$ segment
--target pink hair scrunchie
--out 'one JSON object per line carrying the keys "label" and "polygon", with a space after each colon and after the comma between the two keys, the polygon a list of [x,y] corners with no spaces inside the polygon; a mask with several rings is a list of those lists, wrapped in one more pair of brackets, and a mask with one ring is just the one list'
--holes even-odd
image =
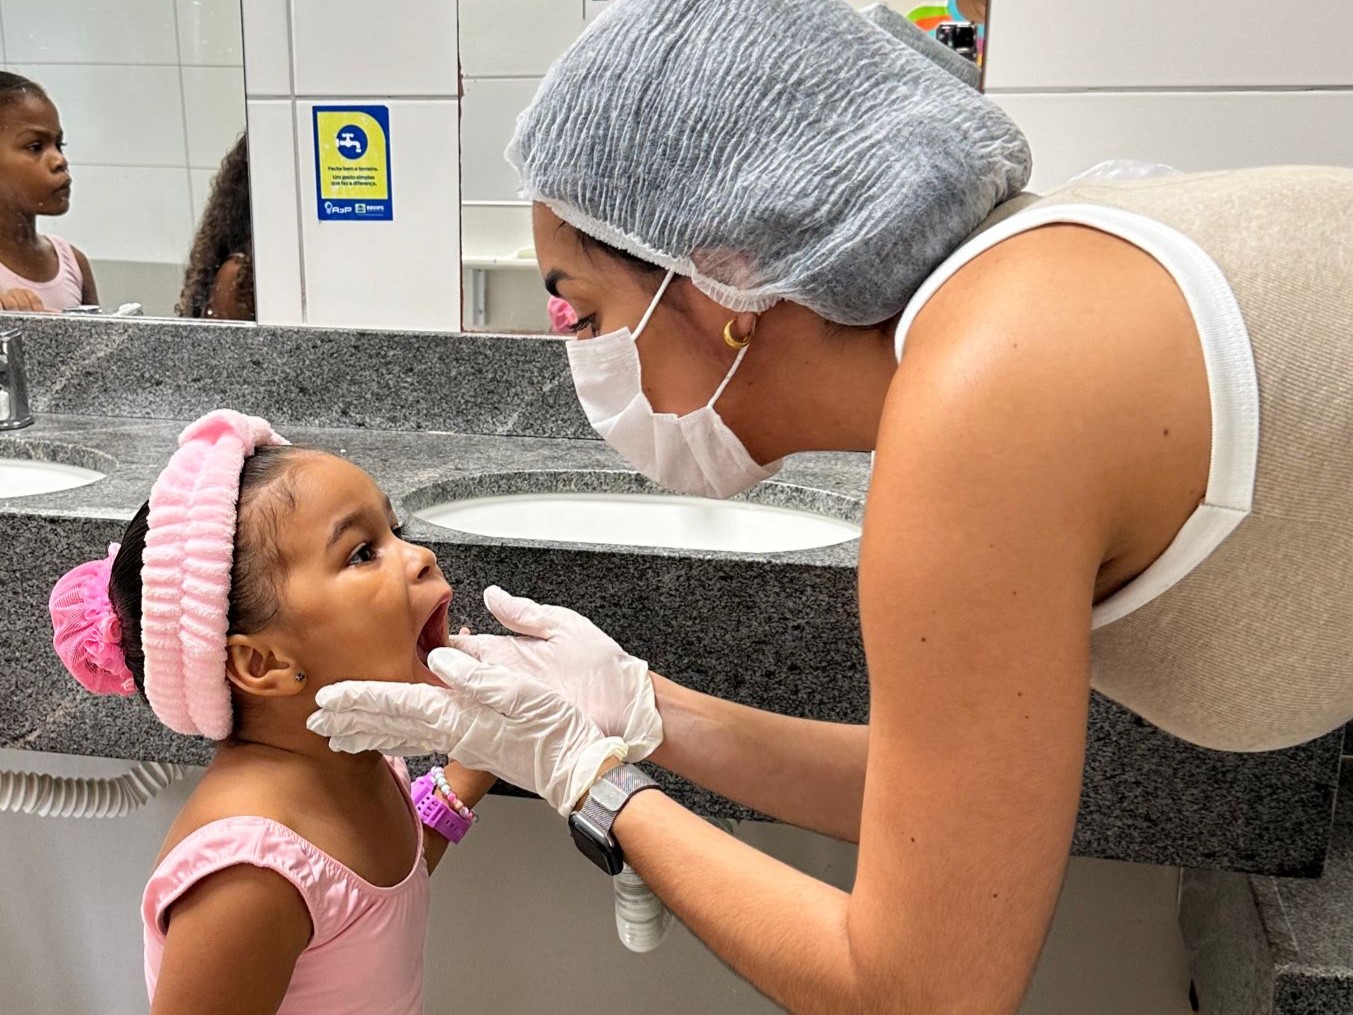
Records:
{"label": "pink hair scrunchie", "polygon": [[49,598],[49,609],[54,631],[54,649],[68,671],[83,686],[95,694],[129,696],[135,693],[134,678],[126,663],[121,643],[122,631],[108,592],[111,569],[120,546],[115,543],[110,545],[107,557],[78,565],[59,579]]}
{"label": "pink hair scrunchie", "polygon": [[220,740],[229,736],[233,723],[229,686],[225,675],[229,600],[241,475],[244,462],[260,446],[288,444],[265,420],[224,409],[212,412],[186,427],[179,439],[179,447],[155,483],[149,499],[148,529],[142,563],[142,643],[145,659],[145,689],[152,708],[163,723],[175,731]]}
{"label": "pink hair scrunchie", "polygon": [[553,333],[560,334],[571,332],[577,325],[577,315],[571,305],[560,297],[550,296],[547,303],[547,310]]}

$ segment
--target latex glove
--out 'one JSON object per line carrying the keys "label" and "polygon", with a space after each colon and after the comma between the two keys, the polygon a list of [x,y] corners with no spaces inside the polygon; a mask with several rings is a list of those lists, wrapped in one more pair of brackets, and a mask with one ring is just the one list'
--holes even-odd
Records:
{"label": "latex glove", "polygon": [[581,711],[533,676],[482,662],[454,649],[437,649],[429,656],[428,667],[449,685],[445,687],[375,681],[345,681],[321,689],[316,696],[317,711],[306,720],[309,730],[329,738],[332,750],[356,753],[371,750],[403,755],[440,752],[471,768],[483,770],[546,799],[562,815],[567,815],[595,782],[598,770],[608,758],[624,759],[625,741],[607,736]]}
{"label": "latex glove", "polygon": [[479,660],[532,676],[553,687],[558,694],[588,714],[606,735],[621,737],[629,747],[625,760],[632,762],[648,757],[663,741],[663,728],[647,663],[629,654],[587,618],[568,608],[541,604],[524,597],[514,597],[495,585],[484,591],[485,606],[502,625],[519,636],[453,634],[449,645]]}

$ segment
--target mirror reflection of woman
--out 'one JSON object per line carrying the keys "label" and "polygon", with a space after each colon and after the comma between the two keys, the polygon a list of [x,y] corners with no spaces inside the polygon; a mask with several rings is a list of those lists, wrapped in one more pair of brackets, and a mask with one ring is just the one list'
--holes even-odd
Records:
{"label": "mirror reflection of woman", "polygon": [[[1293,167],[1166,175],[1101,171],[1043,196],[1024,193],[1032,157],[1018,129],[995,104],[842,3],[825,0],[616,0],[550,70],[508,149],[534,207],[535,249],[547,286],[577,313],[577,340],[566,345],[580,404],[598,432],[639,471],[679,492],[727,498],[774,474],[784,456],[813,450],[875,452],[860,552],[858,602],[871,691],[868,726],[809,721],[721,700],[663,678],[576,612],[489,590],[487,606],[515,636],[462,636],[428,660],[449,689],[351,682],[322,690],[311,725],[339,749],[434,749],[542,794],[569,822],[576,841],[602,867],[627,861],[685,924],[746,979],[791,1012],[819,1015],[1014,1015],[1030,980],[1055,906],[1076,823],[1092,686],[1177,737],[1218,751],[1269,751],[1320,737],[1353,718],[1353,257],[1353,169]],[[819,882],[722,833],[647,783],[642,758],[777,819],[859,843],[857,877],[849,893]],[[811,656],[750,612],[732,619]]]}
{"label": "mirror reflection of woman", "polygon": [[181,294],[174,312],[180,317],[251,321],[255,319],[255,302],[253,274],[251,213],[247,140],[242,134],[225,156],[216,175],[192,245]]}
{"label": "mirror reflection of woman", "polygon": [[65,154],[65,140],[57,107],[40,85],[18,74],[0,70],[0,310],[35,312],[56,311],[99,302],[91,265],[83,253],[61,237],[39,233],[37,216],[61,216],[70,209],[72,185],[70,167]]}

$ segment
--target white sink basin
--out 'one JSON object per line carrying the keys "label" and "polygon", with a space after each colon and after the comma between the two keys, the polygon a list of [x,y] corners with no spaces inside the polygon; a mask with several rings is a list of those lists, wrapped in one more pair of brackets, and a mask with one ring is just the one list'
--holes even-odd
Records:
{"label": "white sink basin", "polygon": [[728,501],[660,494],[585,492],[510,494],[446,501],[416,510],[414,516],[444,528],[495,538],[673,548],[712,551],[771,552],[809,549],[834,545],[858,538],[861,528],[851,522],[804,511],[744,501]]}
{"label": "white sink basin", "polygon": [[23,497],[56,492],[84,486],[105,478],[105,474],[95,470],[63,463],[22,459],[0,458],[0,498]]}

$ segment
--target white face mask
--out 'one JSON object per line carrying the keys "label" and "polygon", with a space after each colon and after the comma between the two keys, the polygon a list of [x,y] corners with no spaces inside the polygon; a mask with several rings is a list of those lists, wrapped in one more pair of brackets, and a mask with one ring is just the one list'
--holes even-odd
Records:
{"label": "white face mask", "polygon": [[728,498],[779,472],[782,461],[759,466],[713,407],[740,366],[747,349],[742,349],[707,405],[683,416],[655,412],[642,390],[640,360],[636,344],[674,275],[669,272],[633,334],[628,327],[594,338],[567,342],[567,351],[578,400],[592,426],[600,436],[646,477],[669,489],[695,496]]}

